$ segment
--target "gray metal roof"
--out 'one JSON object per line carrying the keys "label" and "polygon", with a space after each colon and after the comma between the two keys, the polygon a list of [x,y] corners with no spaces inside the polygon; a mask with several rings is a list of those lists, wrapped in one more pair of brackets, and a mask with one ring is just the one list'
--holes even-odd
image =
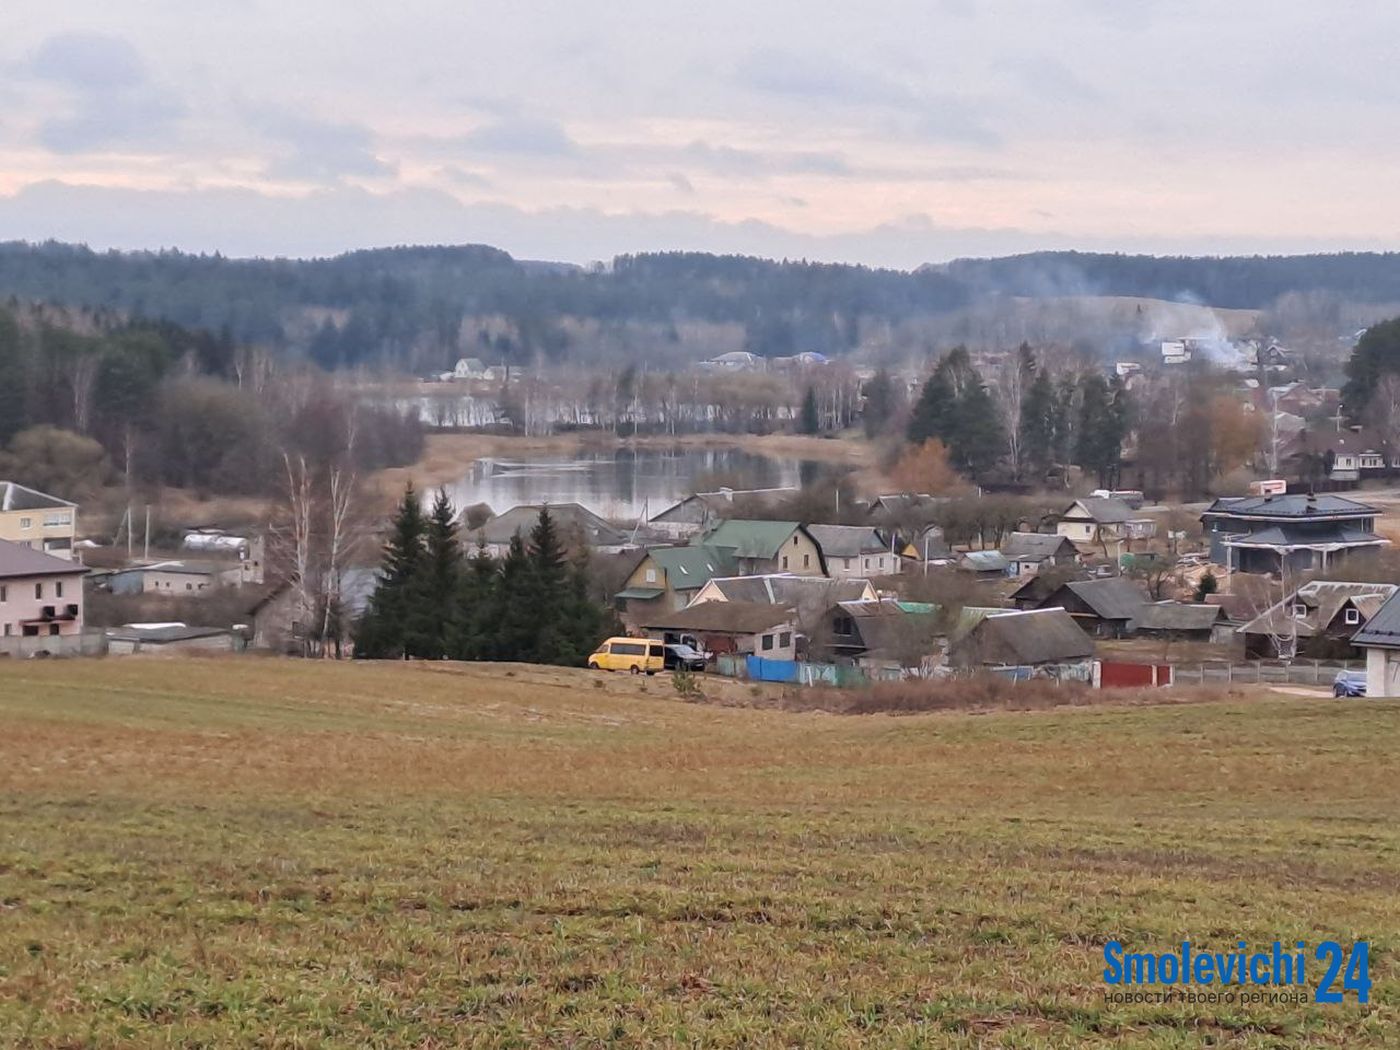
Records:
{"label": "gray metal roof", "polygon": [[[588,546],[617,546],[626,542],[626,535],[596,514],[577,503],[548,504],[549,513],[559,532],[567,537],[570,533],[580,535]],[[464,543],[474,544],[479,534],[488,544],[507,545],[516,534],[527,540],[538,521],[541,505],[519,505],[486,522],[481,529],[464,536]]]}
{"label": "gray metal roof", "polygon": [[0,511],[37,510],[77,507],[74,503],[57,498],[11,481],[0,481]]}
{"label": "gray metal roof", "polygon": [[825,557],[857,557],[869,553],[884,553],[889,549],[874,529],[870,527],[814,524],[807,527],[807,531],[817,542]]}
{"label": "gray metal roof", "polygon": [[1205,516],[1217,515],[1266,518],[1293,518],[1302,520],[1330,516],[1375,516],[1380,512],[1370,505],[1333,494],[1308,495],[1294,494],[1218,499],[1204,512]]}
{"label": "gray metal roof", "polygon": [[87,573],[87,568],[82,564],[50,555],[16,543],[0,540],[0,578],[11,578],[60,575],[64,574],[75,575]]}
{"label": "gray metal roof", "polygon": [[1102,524],[1112,524],[1125,522],[1133,518],[1133,512],[1127,503],[1120,499],[1107,497],[1085,497],[1077,500],[1066,509],[1066,517],[1076,504],[1082,507],[1095,522]]}
{"label": "gray metal roof", "polygon": [[1008,559],[1014,561],[1041,561],[1058,556],[1064,549],[1073,554],[1075,550],[1072,542],[1066,537],[1055,534],[1020,532],[1013,532],[1003,544],[1000,550]]}
{"label": "gray metal roof", "polygon": [[794,611],[784,606],[763,603],[716,601],[703,603],[672,611],[662,610],[650,615],[642,625],[649,629],[684,630],[739,634],[754,634],[779,625],[792,623],[796,617]]}
{"label": "gray metal roof", "polygon": [[1376,613],[1352,638],[1352,644],[1356,646],[1368,646],[1386,648],[1400,648],[1400,590],[1396,590],[1385,602]]}

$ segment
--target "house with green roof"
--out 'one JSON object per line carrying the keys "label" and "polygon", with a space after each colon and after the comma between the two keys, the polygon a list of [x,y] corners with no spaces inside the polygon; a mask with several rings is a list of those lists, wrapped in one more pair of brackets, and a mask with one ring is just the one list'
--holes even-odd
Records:
{"label": "house with green roof", "polygon": [[827,576],[827,569],[821,546],[805,526],[797,522],[738,519],[730,519],[718,523],[692,540],[692,545],[712,547],[729,552],[736,562],[738,575],[758,575],[784,573],[807,576]]}
{"label": "house with green roof", "polygon": [[650,547],[644,551],[627,577],[623,589],[615,595],[617,607],[627,621],[637,623],[660,612],[674,611],[686,607],[704,585],[714,578],[732,575],[737,569],[737,561],[728,549],[704,545]]}

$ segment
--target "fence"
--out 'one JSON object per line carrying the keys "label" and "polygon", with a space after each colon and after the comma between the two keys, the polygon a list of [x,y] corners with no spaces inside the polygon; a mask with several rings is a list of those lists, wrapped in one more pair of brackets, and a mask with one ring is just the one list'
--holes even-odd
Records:
{"label": "fence", "polygon": [[84,631],[80,634],[49,636],[0,636],[0,658],[30,658],[38,656],[66,657],[71,656],[94,656],[106,654],[108,641],[102,631]]}
{"label": "fence", "polygon": [[863,686],[873,681],[898,680],[905,675],[899,668],[869,670],[854,666],[802,661],[777,660],[737,654],[721,654],[716,657],[716,672],[723,676],[747,680],[806,685],[820,685],[848,688]]}
{"label": "fence", "polygon": [[1296,659],[1291,661],[1277,660],[1266,660],[1225,663],[1175,664],[1173,668],[1173,684],[1180,686],[1190,685],[1273,684],[1331,685],[1337,674],[1343,671],[1365,671],[1365,661],[1318,660]]}

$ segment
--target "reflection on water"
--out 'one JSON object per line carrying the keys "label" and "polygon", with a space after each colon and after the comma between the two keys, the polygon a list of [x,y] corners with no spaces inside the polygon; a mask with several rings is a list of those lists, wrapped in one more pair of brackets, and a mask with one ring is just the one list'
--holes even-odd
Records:
{"label": "reflection on water", "polygon": [[447,489],[459,508],[484,501],[498,514],[520,504],[576,502],[605,517],[626,522],[657,513],[695,491],[699,487],[767,488],[797,486],[814,475],[815,465],[805,461],[772,458],[735,449],[653,449],[580,452],[571,456],[543,459],[483,459],[474,464],[464,479]]}

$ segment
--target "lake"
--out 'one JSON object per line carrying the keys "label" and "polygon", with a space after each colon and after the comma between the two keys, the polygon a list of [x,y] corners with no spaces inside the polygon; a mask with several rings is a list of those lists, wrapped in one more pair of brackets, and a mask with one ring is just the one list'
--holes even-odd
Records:
{"label": "lake", "polygon": [[483,501],[499,514],[519,504],[578,503],[608,519],[630,522],[657,514],[698,489],[783,487],[799,485],[815,477],[821,465],[806,460],[779,459],[732,448],[701,449],[691,448],[662,449],[649,448],[590,451],[544,457],[515,457],[478,460],[460,482],[446,486],[456,506],[464,508]]}

